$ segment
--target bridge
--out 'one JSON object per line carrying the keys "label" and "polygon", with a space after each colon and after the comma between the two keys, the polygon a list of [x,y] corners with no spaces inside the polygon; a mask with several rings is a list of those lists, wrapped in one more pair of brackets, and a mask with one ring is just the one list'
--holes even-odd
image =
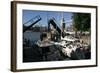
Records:
{"label": "bridge", "polygon": [[[39,22],[42,18],[38,15],[38,16],[35,17],[31,19],[25,23],[23,24],[25,27],[24,29],[23,27],[23,32],[27,31],[29,29],[34,25]],[[25,26],[27,25],[29,25],[29,26]]]}

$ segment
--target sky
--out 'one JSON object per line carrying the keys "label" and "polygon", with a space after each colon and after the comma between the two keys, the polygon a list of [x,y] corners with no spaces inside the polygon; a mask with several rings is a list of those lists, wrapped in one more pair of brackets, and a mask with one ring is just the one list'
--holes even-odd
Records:
{"label": "sky", "polygon": [[[37,16],[38,15],[43,19],[36,24],[39,25],[41,24],[41,26],[48,26],[47,21],[51,18],[55,18],[58,24],[56,25],[61,26],[61,20],[63,15],[65,22],[68,22],[66,23],[71,22],[72,21],[72,17],[73,13],[69,12],[65,12],[51,11],[42,11],[28,10],[23,10],[23,17],[22,15],[23,24],[30,20],[31,19]],[[25,26],[28,26],[30,24],[25,24]],[[68,24],[65,25],[67,26]]]}

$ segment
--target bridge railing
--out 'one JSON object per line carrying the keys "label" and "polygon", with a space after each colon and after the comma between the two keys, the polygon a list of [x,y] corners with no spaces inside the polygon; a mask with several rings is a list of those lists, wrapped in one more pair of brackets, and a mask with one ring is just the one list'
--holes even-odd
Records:
{"label": "bridge railing", "polygon": [[35,22],[36,21],[40,19],[41,19],[40,15],[38,15],[34,17],[23,24],[23,25],[28,26]]}

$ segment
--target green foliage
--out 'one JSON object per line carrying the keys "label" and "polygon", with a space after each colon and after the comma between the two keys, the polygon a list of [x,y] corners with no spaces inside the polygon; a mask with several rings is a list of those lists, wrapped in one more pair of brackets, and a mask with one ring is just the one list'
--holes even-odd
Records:
{"label": "green foliage", "polygon": [[90,27],[91,22],[90,24],[91,20],[91,17],[89,16],[92,16],[88,13],[74,13],[72,19],[73,17],[73,22],[74,30],[77,31],[89,31],[89,30],[91,26]]}

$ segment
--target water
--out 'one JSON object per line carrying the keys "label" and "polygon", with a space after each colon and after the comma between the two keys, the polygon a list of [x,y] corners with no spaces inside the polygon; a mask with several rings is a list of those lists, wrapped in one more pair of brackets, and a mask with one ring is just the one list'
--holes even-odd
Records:
{"label": "water", "polygon": [[27,31],[23,33],[24,40],[25,39],[32,41],[36,41],[40,39],[40,34],[42,33],[38,32]]}

